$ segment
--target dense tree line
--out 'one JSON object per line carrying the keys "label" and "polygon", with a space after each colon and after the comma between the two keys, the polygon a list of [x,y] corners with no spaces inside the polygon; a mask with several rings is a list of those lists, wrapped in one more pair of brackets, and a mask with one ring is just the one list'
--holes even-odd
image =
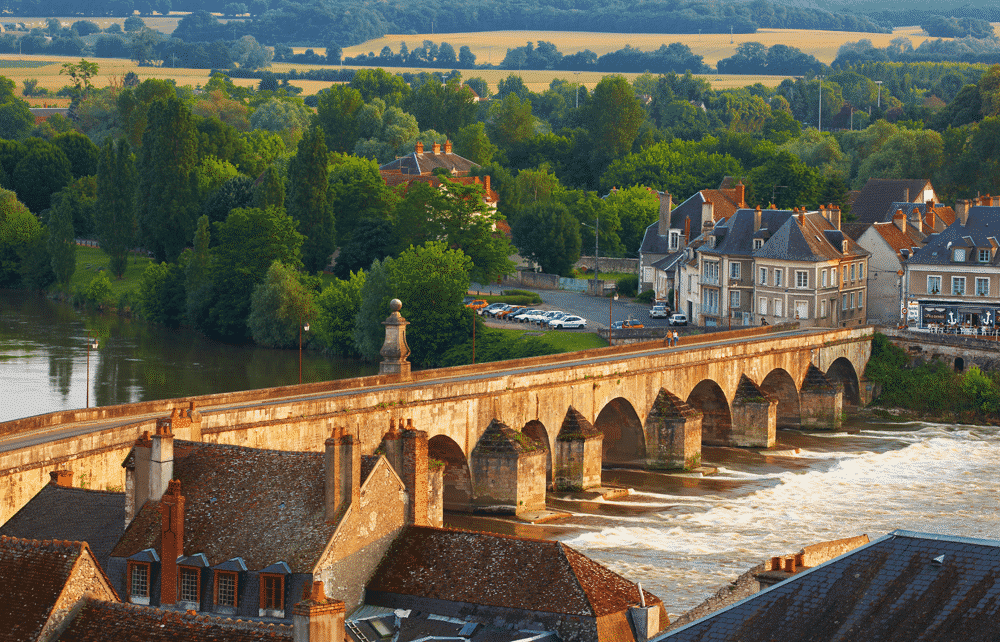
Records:
{"label": "dense tree line", "polygon": [[838,55],[831,65],[835,68],[844,68],[874,62],[957,62],[994,64],[1000,61],[1000,40],[995,38],[980,39],[969,36],[950,40],[937,39],[925,41],[915,48],[907,37],[894,38],[886,48],[875,48],[870,40],[864,39],[856,42],[843,44],[838,51]]}

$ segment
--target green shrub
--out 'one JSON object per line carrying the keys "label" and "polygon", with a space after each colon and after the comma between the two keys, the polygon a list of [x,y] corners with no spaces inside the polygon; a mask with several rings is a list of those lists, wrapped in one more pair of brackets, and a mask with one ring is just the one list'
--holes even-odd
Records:
{"label": "green shrub", "polygon": [[92,279],[82,292],[83,302],[86,306],[102,310],[110,308],[113,302],[111,282],[106,272],[102,271]]}
{"label": "green shrub", "polygon": [[638,275],[628,275],[617,280],[616,284],[618,292],[621,296],[632,297],[636,297],[638,286]]}
{"label": "green shrub", "polygon": [[635,303],[652,303],[655,297],[655,293],[651,288],[640,293],[635,299]]}

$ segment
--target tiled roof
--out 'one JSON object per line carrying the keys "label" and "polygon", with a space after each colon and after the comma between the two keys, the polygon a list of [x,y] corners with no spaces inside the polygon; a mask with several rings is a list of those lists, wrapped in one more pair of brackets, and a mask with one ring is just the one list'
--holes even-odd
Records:
{"label": "tiled roof", "polygon": [[[682,234],[685,229],[685,220],[690,219],[691,240],[701,234],[702,204],[708,201],[713,203],[713,223],[729,218],[742,206],[738,201],[738,189],[732,189],[708,189],[697,192],[682,203],[672,208],[670,216],[670,228],[680,230]],[[658,220],[646,228],[640,250],[644,253],[659,254],[667,254],[671,252],[669,248],[669,237],[658,235]]]}
{"label": "tiled roof", "polygon": [[[852,239],[844,234],[818,212],[810,212],[803,215],[796,214],[789,218],[767,242],[753,254],[757,258],[819,262],[844,257],[862,257],[870,254]],[[843,240],[847,240],[847,251],[843,253],[840,246]]]}
{"label": "tiled roof", "polygon": [[293,630],[290,626],[235,620],[183,613],[97,600],[87,600],[79,612],[72,620],[69,625],[55,640],[59,642],[273,642],[293,639]]}
{"label": "tiled roof", "polygon": [[75,565],[87,545],[83,542],[45,541],[7,537],[0,537],[0,642],[34,642],[42,631],[67,583]]}
{"label": "tiled roof", "polygon": [[[945,265],[961,265],[952,262],[950,249],[954,246],[984,249],[991,248],[990,237],[1000,242],[1000,207],[986,206],[974,206],[969,208],[966,224],[963,226],[960,221],[956,221],[942,232],[927,237],[925,246],[915,252],[908,262],[916,264]],[[966,261],[968,265],[979,264],[974,250],[967,253]],[[987,265],[1000,265],[1000,252],[997,252]],[[968,238],[973,241],[969,244]]]}
{"label": "tiled roof", "polygon": [[851,212],[856,218],[858,223],[868,226],[875,222],[884,222],[890,220],[895,209],[890,210],[890,206],[894,203],[906,203],[915,204],[921,202],[923,190],[931,183],[928,179],[869,179],[851,205]]}
{"label": "tiled roof", "polygon": [[100,564],[105,568],[112,549],[121,536],[124,529],[125,509],[125,493],[81,489],[62,486],[49,483],[0,528],[0,535],[42,540],[57,540],[86,541]]}
{"label": "tiled roof", "polygon": [[[322,453],[265,450],[235,446],[175,440],[174,478],[181,481],[181,494],[185,497],[184,554],[204,553],[212,566],[235,557],[242,557],[250,569],[258,570],[284,560],[295,573],[311,573],[338,525],[325,522],[325,472]],[[116,557],[127,557],[149,547],[160,550],[161,521],[158,502],[147,502],[111,554]]]}
{"label": "tiled roof", "polygon": [[[422,182],[427,183],[434,187],[440,186],[442,182],[438,176],[433,174],[411,175],[401,173],[397,170],[390,170],[388,171],[379,171],[383,179],[389,187],[394,187],[411,183],[412,182]],[[482,184],[480,177],[468,176],[450,176],[449,180],[456,183],[463,184]],[[499,200],[496,190],[490,189],[484,193],[484,200],[489,203],[495,203]]]}
{"label": "tiled roof", "polygon": [[404,175],[415,176],[432,173],[435,168],[443,168],[449,171],[457,171],[459,175],[467,175],[473,168],[480,167],[476,163],[455,153],[425,151],[411,153],[380,166],[380,172],[397,170]]}
{"label": "tiled roof", "polygon": [[722,232],[722,238],[717,243],[715,248],[702,247],[702,252],[709,254],[719,254],[748,257],[754,255],[753,244],[753,238],[762,238],[767,239],[774,235],[787,221],[792,214],[791,210],[783,210],[761,209],[761,225],[758,231],[754,232],[755,209],[739,209],[732,217],[717,225],[716,233]]}
{"label": "tiled roof", "polygon": [[897,531],[831,561],[808,570],[732,606],[661,637],[664,641],[760,642],[774,640],[785,642],[879,641],[884,642],[985,642],[1000,639],[1000,542]]}
{"label": "tiled roof", "polygon": [[[639,602],[638,586],[560,542],[409,525],[395,541],[366,587],[370,591],[429,597],[453,602],[591,617],[620,612]],[[647,604],[661,604],[660,599],[644,591]]]}
{"label": "tiled roof", "polygon": [[887,245],[897,253],[897,257],[903,260],[900,250],[905,249],[909,250],[914,247],[920,247],[922,244],[922,239],[916,238],[921,236],[918,230],[913,230],[912,226],[907,226],[907,231],[905,234],[895,223],[889,222],[887,223],[876,223],[872,225],[872,229],[884,240]]}

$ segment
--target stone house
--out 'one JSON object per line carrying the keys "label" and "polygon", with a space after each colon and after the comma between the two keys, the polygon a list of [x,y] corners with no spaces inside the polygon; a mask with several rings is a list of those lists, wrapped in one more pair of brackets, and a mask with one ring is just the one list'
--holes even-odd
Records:
{"label": "stone house", "polygon": [[446,141],[444,145],[435,142],[427,152],[422,142],[416,142],[414,152],[398,158],[379,167],[379,172],[386,184],[391,187],[408,184],[414,181],[426,182],[436,187],[442,184],[435,170],[443,169],[447,171],[452,181],[464,184],[484,184],[484,203],[494,210],[498,202],[498,194],[491,189],[490,177],[486,176],[481,179],[477,176],[471,176],[472,169],[480,167],[476,163],[452,152],[452,142]]}
{"label": "stone house", "polygon": [[668,622],[661,600],[613,572],[560,542],[491,534],[415,526],[408,526],[393,544],[366,586],[366,603],[396,609],[408,609],[508,627],[557,632],[562,642],[641,642],[659,632]]}
{"label": "stone house", "polygon": [[955,207],[959,219],[943,231],[928,237],[925,245],[915,251],[905,264],[905,295],[908,302],[916,305],[919,328],[960,327],[970,332],[977,328],[995,329],[1000,308],[1000,258],[997,251],[1000,222],[1000,206],[993,204],[991,197],[981,197],[980,204],[969,206],[969,201],[962,201]]}
{"label": "stone house", "polygon": [[380,455],[362,457],[357,438],[338,430],[326,442],[324,452],[285,452],[173,439],[168,419],[159,421],[156,434],[139,439],[126,461],[126,530],[110,556],[107,571],[120,594],[131,603],[225,615],[291,620],[290,603],[315,581],[323,581],[333,596],[354,606],[361,602],[362,588],[384,552],[406,523],[441,524],[441,470],[428,471],[427,440],[424,431],[395,429],[386,434]]}
{"label": "stone house", "polygon": [[856,240],[873,224],[890,222],[898,209],[909,215],[915,207],[923,216],[928,205],[943,222],[945,227],[953,221],[954,215],[951,209],[937,204],[937,195],[929,179],[879,179],[873,178],[868,180],[861,190],[850,194],[849,199],[850,212],[855,222],[844,222],[843,229],[847,235]]}
{"label": "stone house", "polygon": [[902,320],[903,292],[903,277],[905,261],[922,245],[928,229],[934,229],[923,223],[925,219],[920,217],[921,225],[917,226],[910,224],[910,219],[899,209],[890,223],[874,223],[858,238],[858,244],[870,253],[867,281],[868,293],[868,318],[882,324],[896,325]]}

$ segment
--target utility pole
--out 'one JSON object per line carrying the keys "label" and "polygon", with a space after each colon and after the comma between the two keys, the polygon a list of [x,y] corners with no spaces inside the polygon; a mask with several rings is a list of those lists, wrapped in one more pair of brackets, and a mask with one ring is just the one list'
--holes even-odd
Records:
{"label": "utility pole", "polygon": [[878,109],[880,109],[880,102],[881,86],[883,82],[883,81],[879,80],[878,81],[874,81],[877,85],[878,87],[877,104]]}
{"label": "utility pole", "polygon": [[819,133],[822,133],[822,82],[823,76],[818,74],[819,86],[818,113],[818,129]]}

